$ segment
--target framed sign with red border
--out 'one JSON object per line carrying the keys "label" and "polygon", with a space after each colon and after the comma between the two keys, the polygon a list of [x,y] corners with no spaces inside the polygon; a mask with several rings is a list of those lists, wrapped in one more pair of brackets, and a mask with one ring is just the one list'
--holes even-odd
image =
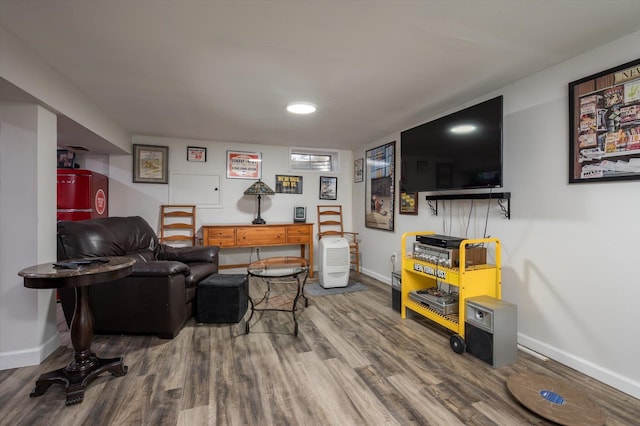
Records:
{"label": "framed sign with red border", "polygon": [[261,179],[262,171],[262,157],[261,153],[255,152],[233,151],[227,151],[227,164],[226,168],[227,172],[227,178],[246,179]]}

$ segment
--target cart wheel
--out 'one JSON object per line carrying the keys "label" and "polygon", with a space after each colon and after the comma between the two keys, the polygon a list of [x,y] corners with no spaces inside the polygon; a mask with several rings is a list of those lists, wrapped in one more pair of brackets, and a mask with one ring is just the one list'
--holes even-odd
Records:
{"label": "cart wheel", "polygon": [[450,338],[450,345],[453,351],[458,354],[461,354],[465,352],[466,346],[464,339],[459,335],[455,334],[457,335],[452,335]]}

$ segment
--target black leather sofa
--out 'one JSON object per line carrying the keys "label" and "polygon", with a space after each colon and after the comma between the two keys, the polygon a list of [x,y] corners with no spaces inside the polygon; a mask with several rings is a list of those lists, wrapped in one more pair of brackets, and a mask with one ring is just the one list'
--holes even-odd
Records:
{"label": "black leather sofa", "polygon": [[[126,217],[111,217],[74,222],[70,221],[59,221],[57,227],[57,255],[59,261],[89,257],[128,256],[136,260],[131,275],[125,278],[106,283],[89,286],[90,305],[94,318],[94,331],[98,334],[155,334],[162,338],[174,338],[183,326],[194,314],[197,285],[201,280],[218,271],[218,257],[219,247],[211,246],[182,247],[178,248],[160,244],[156,233],[144,219],[138,216]],[[71,322],[75,306],[75,289],[60,289],[60,298],[67,323]]]}

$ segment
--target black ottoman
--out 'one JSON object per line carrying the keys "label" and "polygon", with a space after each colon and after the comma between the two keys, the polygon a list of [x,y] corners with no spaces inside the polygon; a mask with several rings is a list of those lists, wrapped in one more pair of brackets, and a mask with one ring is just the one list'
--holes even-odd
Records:
{"label": "black ottoman", "polygon": [[212,274],[199,283],[197,289],[197,296],[196,319],[198,323],[238,323],[244,316],[248,307],[248,297],[246,291],[246,281],[249,277],[245,274]]}

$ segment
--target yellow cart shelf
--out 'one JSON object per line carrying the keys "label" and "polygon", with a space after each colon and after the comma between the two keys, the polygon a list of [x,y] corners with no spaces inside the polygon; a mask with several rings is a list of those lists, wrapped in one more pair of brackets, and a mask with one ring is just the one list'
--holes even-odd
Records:
{"label": "yellow cart shelf", "polygon": [[[464,325],[466,298],[478,296],[490,296],[501,300],[501,254],[500,241],[496,238],[470,239],[462,241],[459,247],[459,267],[451,268],[421,260],[413,257],[413,252],[407,250],[407,244],[413,244],[408,239],[420,235],[434,234],[431,231],[403,233],[402,238],[402,281],[401,312],[402,318],[407,318],[407,310],[414,312],[456,333],[452,336],[450,341],[452,349],[459,354],[465,351],[464,337],[465,329]],[[437,287],[437,282],[443,282],[451,286],[458,287],[458,314],[444,315],[423,304],[409,298],[409,292]],[[467,266],[465,260],[466,248],[478,245],[488,246],[495,245],[495,264],[483,264]]]}

